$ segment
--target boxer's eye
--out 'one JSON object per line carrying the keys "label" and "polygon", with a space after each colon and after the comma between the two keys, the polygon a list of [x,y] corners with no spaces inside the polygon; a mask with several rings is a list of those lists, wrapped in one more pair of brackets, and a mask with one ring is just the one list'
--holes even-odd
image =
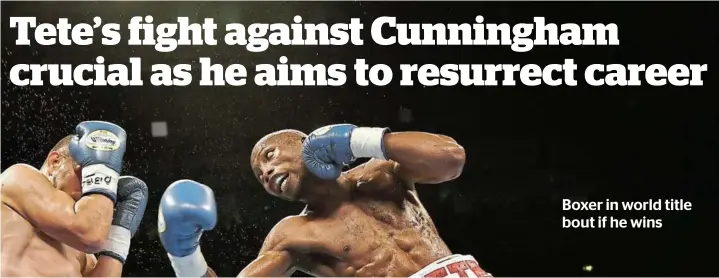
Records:
{"label": "boxer's eye", "polygon": [[266,159],[271,160],[274,155],[274,151],[270,151],[266,153]]}

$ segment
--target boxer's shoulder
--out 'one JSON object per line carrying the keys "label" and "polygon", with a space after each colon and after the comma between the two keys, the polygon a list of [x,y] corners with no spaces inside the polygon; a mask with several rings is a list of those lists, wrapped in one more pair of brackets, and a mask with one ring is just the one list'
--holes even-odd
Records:
{"label": "boxer's shoulder", "polygon": [[0,176],[0,182],[2,185],[2,199],[3,203],[11,205],[23,198],[28,190],[33,190],[33,186],[42,186],[46,184],[39,182],[47,180],[37,168],[27,164],[15,164],[6,169]]}
{"label": "boxer's shoulder", "polygon": [[277,223],[268,234],[262,247],[261,252],[270,251],[277,251],[290,249],[293,244],[298,240],[306,237],[308,220],[306,215],[295,215],[286,217]]}
{"label": "boxer's shoulder", "polygon": [[36,168],[27,164],[19,163],[11,166],[1,173],[0,177],[4,185],[6,182],[15,181],[21,179],[30,178],[38,176],[42,176],[42,173]]}
{"label": "boxer's shoulder", "polygon": [[287,228],[293,229],[305,224],[308,222],[307,217],[307,209],[303,211],[305,214],[287,216],[278,222],[273,229],[289,229]]}

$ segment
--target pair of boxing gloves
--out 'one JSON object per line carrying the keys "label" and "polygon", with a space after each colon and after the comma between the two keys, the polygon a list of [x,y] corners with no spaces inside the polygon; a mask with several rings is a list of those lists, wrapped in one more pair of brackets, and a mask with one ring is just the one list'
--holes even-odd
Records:
{"label": "pair of boxing gloves", "polygon": [[[177,277],[201,277],[207,272],[207,265],[199,246],[199,241],[203,231],[208,231],[215,227],[217,220],[217,209],[213,191],[207,186],[191,180],[181,180],[173,183],[166,190],[161,199],[158,220],[158,230],[162,244],[167,252]],[[309,134],[302,146],[302,159],[307,169],[319,178],[330,180],[338,178],[344,166],[350,164],[357,158],[367,158],[372,157],[386,159],[383,141],[384,136],[389,130],[385,128],[370,128],[358,127],[348,124],[339,124],[322,127]]]}
{"label": "pair of boxing gloves", "polygon": [[99,254],[112,257],[124,263],[129,253],[131,239],[137,230],[146,208],[148,197],[148,190],[146,184],[140,179],[130,176],[120,176],[124,154],[126,149],[126,132],[120,127],[111,123],[99,121],[85,121],[76,126],[76,136],[72,138],[69,144],[69,152],[74,161],[82,167],[82,195],[100,194],[109,198],[115,204],[113,218],[106,245]]}

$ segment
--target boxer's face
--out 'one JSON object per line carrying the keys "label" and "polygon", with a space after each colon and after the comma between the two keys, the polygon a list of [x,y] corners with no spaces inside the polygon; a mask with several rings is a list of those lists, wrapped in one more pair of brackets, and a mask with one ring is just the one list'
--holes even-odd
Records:
{"label": "boxer's face", "polygon": [[290,138],[279,138],[282,140],[272,140],[276,138],[271,137],[266,140],[262,140],[256,145],[251,158],[253,170],[256,176],[267,192],[273,195],[290,201],[294,201],[298,200],[302,181],[306,175],[306,171],[301,160],[301,143],[302,137]]}
{"label": "boxer's face", "polygon": [[76,201],[80,199],[81,195],[81,182],[80,178],[81,174],[81,169],[79,165],[68,155],[57,152],[51,152],[48,157],[48,169],[47,174],[53,184],[59,189],[71,196]]}

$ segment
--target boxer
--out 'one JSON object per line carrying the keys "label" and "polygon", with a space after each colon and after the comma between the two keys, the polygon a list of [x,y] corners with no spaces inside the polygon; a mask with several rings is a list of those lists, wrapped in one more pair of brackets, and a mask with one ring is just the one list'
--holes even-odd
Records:
{"label": "boxer", "polygon": [[[251,155],[251,162],[254,173],[268,193],[289,201],[297,201],[307,204],[302,214],[282,219],[268,234],[257,258],[239,274],[244,277],[265,277],[290,276],[297,270],[316,276],[435,277],[475,277],[492,276],[480,268],[476,260],[470,255],[454,255],[440,237],[431,219],[418,198],[415,184],[436,184],[455,179],[461,174],[465,161],[465,150],[454,140],[447,136],[418,132],[404,132],[392,133],[386,128],[357,127],[348,123],[321,127],[307,136],[300,131],[284,130],[268,134],[256,144]],[[170,186],[162,197],[160,219],[161,239],[177,276],[184,277],[215,276],[205,261],[199,246],[199,239],[203,231],[211,230],[216,222],[216,206],[210,187],[184,179]],[[358,158],[373,158],[367,162],[344,173],[343,168]]]}
{"label": "boxer", "polygon": [[77,135],[67,136],[54,146],[39,170],[27,164],[14,164],[0,175],[2,202],[2,241],[1,276],[54,276],[75,277],[80,276],[121,277],[123,264],[129,252],[130,242],[144,214],[149,192],[144,182],[138,178],[119,175],[126,146],[126,132],[120,127],[109,122],[87,121],[79,124],[76,128]]}

